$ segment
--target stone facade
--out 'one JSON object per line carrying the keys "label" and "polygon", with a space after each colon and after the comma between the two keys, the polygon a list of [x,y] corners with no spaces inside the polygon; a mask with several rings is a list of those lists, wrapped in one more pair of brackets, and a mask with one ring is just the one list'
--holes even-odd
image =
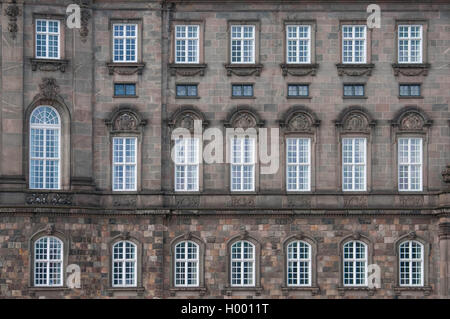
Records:
{"label": "stone facade", "polygon": [[[47,0],[45,6],[34,0],[1,1],[0,50],[0,297],[36,297],[89,298],[93,297],[188,298],[448,298],[450,294],[450,199],[448,166],[450,162],[449,55],[450,6],[441,1],[405,4],[381,0],[382,27],[370,30],[367,65],[348,68],[340,63],[340,26],[345,22],[366,21],[366,5],[357,2],[273,1],[228,1],[201,0],[192,2],[147,0],[121,1],[82,1],[82,29],[65,28],[61,34],[63,53],[59,61],[40,61],[34,57],[34,18],[50,17],[64,21],[66,8],[72,1]],[[170,134],[183,111],[203,120],[204,127],[216,127],[223,131],[234,122],[237,110],[253,115],[255,127],[280,128],[280,167],[275,174],[256,174],[256,191],[247,193],[230,192],[229,164],[201,164],[200,192],[175,193]],[[29,114],[38,105],[53,105],[62,116],[61,190],[53,191],[29,190],[28,161]],[[81,269],[81,288],[37,288],[32,283],[32,240],[41,233],[56,233],[66,245],[64,265],[77,264]],[[348,238],[363,238],[368,244],[370,261],[381,267],[381,289],[345,289],[342,283],[342,242]],[[120,130],[133,132],[139,141],[137,192],[112,192],[111,136]],[[284,137],[293,131],[312,138],[311,192],[293,194],[286,191]],[[352,193],[342,191],[340,138],[348,134],[363,134],[368,138],[367,191]],[[174,289],[172,281],[172,242],[181,236],[201,242],[203,286],[195,289]],[[423,190],[419,192],[399,192],[397,182],[397,138],[404,135],[424,137]],[[236,235],[256,242],[259,258],[255,288],[236,289],[229,286],[228,244]],[[293,236],[309,239],[314,245],[313,287],[302,289],[287,288],[285,282],[285,242]],[[139,242],[138,288],[121,289],[111,288],[111,242],[122,236]],[[397,244],[404,238],[418,238],[426,246],[424,287],[412,289],[400,288],[398,284]],[[396,26],[401,20],[422,24],[425,32],[424,63],[407,68],[396,64]],[[286,66],[284,25],[290,21],[303,21],[313,28],[312,65],[296,68]],[[229,66],[229,25],[234,22],[255,25],[258,33],[256,66]],[[135,21],[139,27],[138,62],[124,66],[113,63],[111,55],[111,23],[115,21]],[[199,65],[179,67],[173,63],[173,32],[175,23],[193,23],[201,25]],[[287,83],[308,83],[311,97],[304,99],[287,99]],[[421,83],[421,98],[400,98],[398,92],[398,83]],[[343,97],[343,83],[365,83],[365,98],[349,99]],[[198,83],[198,99],[183,99],[176,96],[175,86],[184,83]],[[254,98],[242,99],[231,97],[232,83],[254,84]],[[132,98],[114,97],[114,83],[136,83],[136,96]]]}

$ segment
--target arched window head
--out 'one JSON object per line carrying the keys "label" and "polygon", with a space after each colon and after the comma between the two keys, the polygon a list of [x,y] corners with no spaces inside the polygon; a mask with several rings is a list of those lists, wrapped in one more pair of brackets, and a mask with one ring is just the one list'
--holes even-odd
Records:
{"label": "arched window head", "polygon": [[119,241],[113,245],[112,272],[112,287],[137,287],[137,247],[133,242],[129,241]]}
{"label": "arched window head", "polygon": [[52,236],[45,236],[35,241],[34,246],[34,286],[63,286],[63,249],[64,249],[62,241],[56,237]]}
{"label": "arched window head", "polygon": [[175,245],[175,270],[174,268],[175,276],[175,287],[192,287],[199,286],[199,246],[195,242],[191,241],[183,241]]}
{"label": "arched window head", "polygon": [[399,282],[400,286],[424,286],[424,248],[422,244],[417,241],[412,240],[410,241],[405,241],[399,245]]}
{"label": "arched window head", "polygon": [[60,189],[60,175],[61,147],[60,143],[61,137],[61,123],[59,114],[52,106],[38,106],[32,113],[30,119],[30,163],[29,167],[30,185],[30,189]]}
{"label": "arched window head", "polygon": [[368,251],[367,246],[364,242],[360,241],[350,241],[345,243],[343,247],[343,282],[344,286],[367,286],[367,277]]}
{"label": "arched window head", "polygon": [[287,245],[287,286],[311,286],[312,279],[311,264],[312,263],[311,256],[311,245],[304,241],[293,241]]}
{"label": "arched window head", "polygon": [[231,245],[231,286],[255,286],[255,246],[251,242],[247,241],[238,241]]}

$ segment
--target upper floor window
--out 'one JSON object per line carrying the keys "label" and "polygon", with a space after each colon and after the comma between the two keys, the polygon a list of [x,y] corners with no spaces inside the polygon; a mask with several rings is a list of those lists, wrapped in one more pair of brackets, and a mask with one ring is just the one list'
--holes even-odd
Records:
{"label": "upper floor window", "polygon": [[29,174],[30,188],[35,189],[60,189],[60,137],[61,123],[59,114],[53,107],[47,106],[40,106],[33,111],[30,118],[30,169]]}
{"label": "upper floor window", "polygon": [[137,139],[134,137],[113,137],[113,191],[135,191],[137,188],[136,183],[137,175],[136,171],[137,161],[136,149]]}
{"label": "upper floor window", "polygon": [[307,84],[288,84],[288,97],[308,97],[309,95],[309,85]]}
{"label": "upper floor window", "polygon": [[399,87],[399,96],[402,97],[420,97],[421,95],[420,84],[400,84]]}
{"label": "upper floor window", "polygon": [[254,191],[255,169],[255,139],[250,137],[234,137],[231,141],[231,191]]}
{"label": "upper floor window", "polygon": [[113,245],[112,252],[113,252],[112,261],[112,287],[133,287],[137,286],[137,247],[133,242],[129,241],[119,241]]}
{"label": "upper floor window", "polygon": [[231,286],[255,286],[255,246],[251,242],[247,241],[236,241],[231,247],[231,258],[230,262],[231,264]]}
{"label": "upper floor window", "polygon": [[366,26],[362,25],[342,25],[342,63],[366,63]]}
{"label": "upper floor window", "polygon": [[114,86],[114,96],[117,97],[135,97],[136,95],[136,84],[134,83],[115,83]]}
{"label": "upper floor window", "polygon": [[137,62],[137,58],[138,24],[113,24],[113,62]]}
{"label": "upper floor window", "polygon": [[344,84],[344,97],[364,97],[365,95],[365,88],[364,84]]}
{"label": "upper floor window", "polygon": [[254,95],[253,90],[254,92],[253,84],[233,84],[232,87],[232,97],[253,97]]}
{"label": "upper floor window", "polygon": [[287,138],[287,150],[286,148],[287,156],[287,191],[310,191],[310,138]]}
{"label": "upper floor window", "polygon": [[46,236],[35,241],[34,246],[34,286],[63,286],[63,244],[61,240],[56,237],[50,236]]}
{"label": "upper floor window", "polygon": [[175,62],[178,63],[199,63],[199,25],[175,25],[175,53],[176,57]]}
{"label": "upper floor window", "polygon": [[189,97],[198,97],[198,85],[196,84],[177,84],[176,87],[176,97],[188,98]]}
{"label": "upper floor window", "polygon": [[366,138],[343,138],[342,142],[343,182],[343,191],[366,191]]}
{"label": "upper floor window", "polygon": [[231,63],[255,63],[255,25],[231,25]]}
{"label": "upper floor window", "polygon": [[311,43],[311,27],[308,25],[286,25],[287,31],[287,49],[286,53],[287,53],[286,59],[287,63],[310,63],[311,49],[310,47]]}
{"label": "upper floor window", "polygon": [[398,161],[399,191],[422,191],[422,138],[399,138],[398,143]]}
{"label": "upper floor window", "polygon": [[368,261],[367,245],[360,241],[350,241],[345,243],[343,247],[343,282],[344,286],[367,286],[367,259]]}
{"label": "upper floor window", "polygon": [[287,286],[311,286],[311,246],[307,242],[301,241],[294,241],[289,243],[287,247]]}
{"label": "upper floor window", "polygon": [[175,286],[180,287],[199,286],[199,246],[192,241],[182,241],[175,246]]}
{"label": "upper floor window", "polygon": [[37,19],[36,22],[36,40],[36,58],[51,59],[60,59],[60,50],[61,52],[60,43],[61,33],[59,20],[55,20]]}
{"label": "upper floor window", "polygon": [[422,63],[422,25],[398,25],[398,63]]}
{"label": "upper floor window", "polygon": [[199,191],[199,138],[180,138],[175,141],[175,191]]}
{"label": "upper floor window", "polygon": [[406,241],[399,245],[399,282],[400,286],[424,286],[424,275],[423,277],[424,269],[424,251],[423,246],[420,242],[416,241]]}

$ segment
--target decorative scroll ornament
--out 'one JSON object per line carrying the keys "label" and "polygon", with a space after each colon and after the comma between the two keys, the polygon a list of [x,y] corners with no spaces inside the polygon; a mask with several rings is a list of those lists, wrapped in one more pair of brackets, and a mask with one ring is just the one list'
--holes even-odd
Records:
{"label": "decorative scroll ornament", "polygon": [[306,115],[302,114],[297,114],[290,119],[288,123],[287,128],[288,131],[299,132],[310,132],[312,127],[312,124],[310,120]]}
{"label": "decorative scroll ornament", "polygon": [[124,112],[118,116],[114,122],[113,130],[118,131],[133,131],[137,129],[137,120],[135,116],[132,113],[128,112]]}
{"label": "decorative scroll ornament", "polygon": [[42,84],[39,85],[40,89],[40,93],[41,97],[46,99],[53,100],[58,96],[59,92],[59,87],[56,82],[56,79],[52,78],[43,78]]}
{"label": "decorative scroll ornament", "polygon": [[411,113],[407,115],[401,120],[400,127],[401,130],[422,130],[424,124],[423,120],[419,115],[414,113]]}
{"label": "decorative scroll ornament", "polygon": [[393,63],[392,66],[394,71],[394,75],[397,76],[401,75],[406,76],[417,76],[421,75],[426,76],[428,75],[428,71],[430,67],[430,63],[414,64],[405,64]]}
{"label": "decorative scroll ornament", "polygon": [[26,203],[29,205],[44,205],[63,206],[67,206],[72,205],[73,201],[73,194],[55,193],[33,193],[26,196]]}
{"label": "decorative scroll ornament", "polygon": [[343,125],[343,129],[347,131],[353,132],[357,132],[368,131],[369,128],[368,123],[366,118],[360,114],[350,114],[345,120]]}
{"label": "decorative scroll ornament", "polygon": [[8,30],[11,34],[11,39],[16,39],[17,34],[18,30],[17,19],[20,13],[20,10],[15,0],[13,0],[13,1],[5,10],[5,15],[9,17]]}
{"label": "decorative scroll ornament", "polygon": [[173,76],[179,75],[182,76],[193,76],[197,75],[204,76],[207,66],[207,64],[178,64],[172,63],[174,64],[169,64],[170,75]]}
{"label": "decorative scroll ornament", "polygon": [[360,76],[365,75],[370,76],[372,73],[373,68],[374,70],[374,64],[344,64],[340,63],[336,65],[339,77],[345,75],[350,76]]}
{"label": "decorative scroll ornament", "polygon": [[81,40],[84,44],[86,42],[88,34],[89,34],[88,24],[91,17],[91,14],[89,10],[85,8],[84,7],[81,11],[81,25],[80,32]]}
{"label": "decorative scroll ornament", "polygon": [[253,75],[260,76],[263,66],[262,64],[224,64],[225,68],[227,72],[227,76],[232,76],[233,74],[239,76],[249,76]]}
{"label": "decorative scroll ornament", "polygon": [[308,75],[315,76],[318,68],[318,64],[280,64],[283,76],[291,75],[294,76],[306,76]]}
{"label": "decorative scroll ornament", "polygon": [[256,125],[256,120],[251,114],[247,113],[241,113],[243,114],[239,114],[234,120],[233,123],[233,127],[238,128],[243,128],[244,130],[248,128],[255,127]]}

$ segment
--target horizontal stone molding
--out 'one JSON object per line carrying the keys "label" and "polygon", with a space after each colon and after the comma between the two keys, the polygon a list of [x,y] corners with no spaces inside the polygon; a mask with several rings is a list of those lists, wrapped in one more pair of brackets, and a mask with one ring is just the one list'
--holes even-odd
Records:
{"label": "horizontal stone molding", "polygon": [[231,75],[242,76],[250,76],[254,75],[256,76],[260,76],[261,72],[262,72],[263,66],[262,64],[234,64],[228,63],[230,64],[224,64],[224,66],[227,72],[227,76],[233,76]]}
{"label": "horizontal stone molding", "polygon": [[207,64],[179,64],[173,63],[168,65],[170,74],[172,76],[180,75],[181,76],[194,76],[198,75],[200,76],[204,76],[207,68]]}
{"label": "horizontal stone molding", "polygon": [[37,70],[41,71],[50,72],[58,71],[58,70],[63,73],[65,72],[67,67],[69,63],[69,60],[61,59],[54,60],[52,59],[41,59],[31,58],[30,60],[32,71],[37,71]]}
{"label": "horizontal stone molding", "polygon": [[306,76],[308,75],[315,76],[320,65],[316,63],[312,64],[292,64],[284,63],[280,65],[283,77],[289,75],[294,76]]}
{"label": "horizontal stone molding", "polygon": [[394,75],[397,76],[401,75],[408,76],[417,76],[421,75],[426,76],[428,75],[428,72],[431,66],[429,63],[411,64],[394,63],[393,62],[392,67],[394,71]]}
{"label": "horizontal stone molding", "polygon": [[399,296],[404,292],[410,293],[413,292],[418,292],[423,294],[423,296],[429,296],[433,290],[431,286],[413,287],[406,287],[400,286],[396,286],[393,288],[395,296]]}
{"label": "horizontal stone molding", "polygon": [[365,75],[370,77],[375,66],[373,63],[363,64],[350,64],[338,63],[336,65],[339,77],[345,75],[350,76],[361,76]]}
{"label": "horizontal stone molding", "polygon": [[108,69],[110,75],[116,74],[121,75],[132,75],[137,73],[138,75],[142,75],[143,71],[145,67],[145,63],[122,63],[108,62],[106,65]]}

